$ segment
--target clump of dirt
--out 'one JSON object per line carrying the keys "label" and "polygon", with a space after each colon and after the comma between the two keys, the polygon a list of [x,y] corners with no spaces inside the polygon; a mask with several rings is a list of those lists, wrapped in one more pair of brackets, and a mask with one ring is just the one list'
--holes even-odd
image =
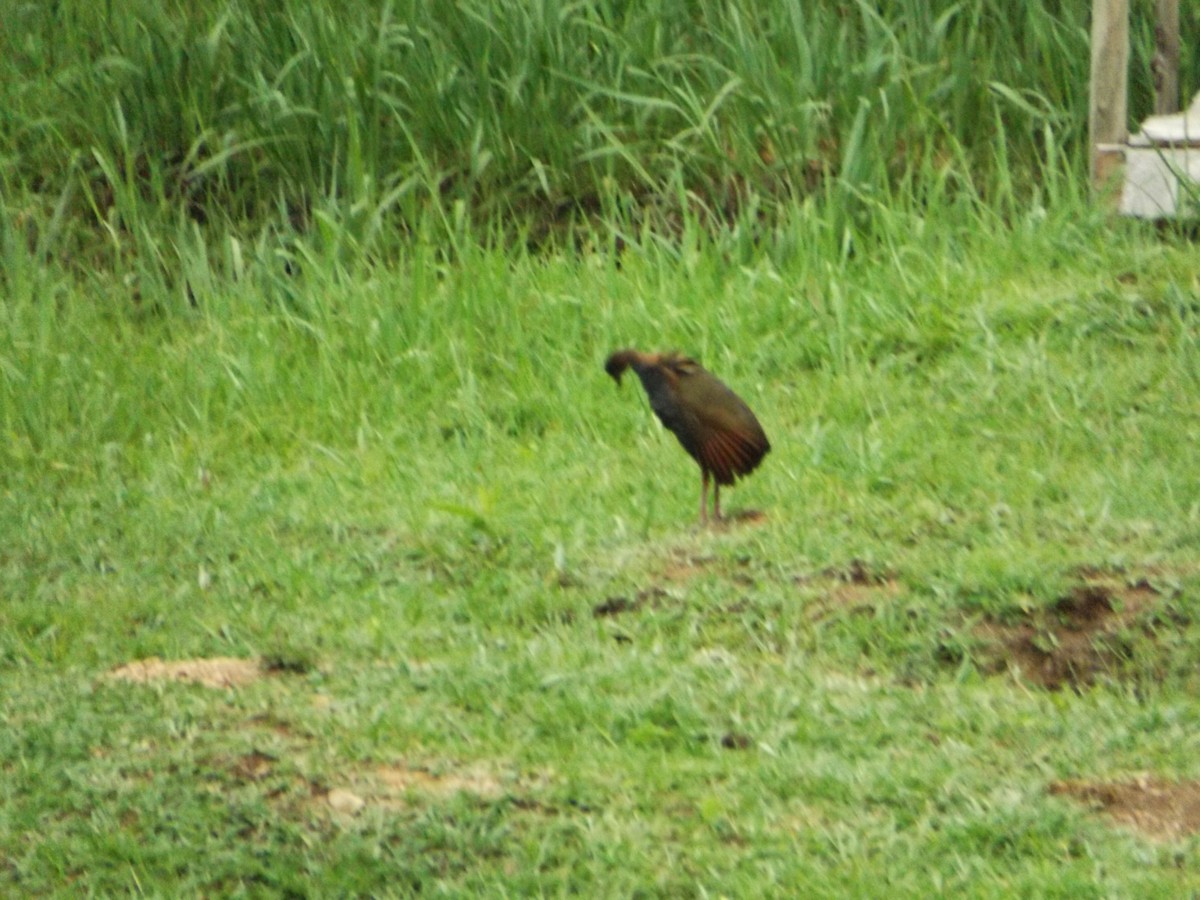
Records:
{"label": "clump of dirt", "polygon": [[324,802],[333,813],[345,817],[352,817],[358,814],[368,804],[365,799],[354,792],[341,788],[334,788],[323,794]]}
{"label": "clump of dirt", "polygon": [[593,616],[597,618],[610,617],[636,610],[639,604],[623,596],[612,596],[593,607]]}
{"label": "clump of dirt", "polygon": [[1065,780],[1052,783],[1049,787],[1050,794],[1068,796],[1156,840],[1174,840],[1200,832],[1200,781],[1171,782],[1146,775],[1131,781],[1112,783],[1091,782],[1080,780]]}
{"label": "clump of dirt", "polygon": [[1096,572],[1086,572],[1082,581],[1048,608],[1028,612],[1016,623],[1004,623],[988,618],[975,631],[990,648],[985,654],[985,669],[994,672],[1016,669],[1021,676],[1038,685],[1052,690],[1085,688],[1101,677],[1115,673],[1129,652],[1124,632],[1136,626],[1142,615],[1157,599],[1159,592],[1147,579],[1124,579]]}
{"label": "clump of dirt", "polygon": [[748,735],[744,733],[733,731],[729,731],[722,735],[720,739],[720,746],[725,749],[732,750],[746,750],[751,748],[754,744],[753,739]]}
{"label": "clump of dirt", "polygon": [[232,688],[250,683],[262,676],[263,671],[258,661],[238,658],[217,658],[167,661],[152,657],[123,665],[107,673],[108,680],[143,684],[166,681],[173,681],[198,684],[212,688]]}
{"label": "clump of dirt", "polygon": [[593,607],[593,616],[597,618],[614,617],[624,613],[636,611],[646,605],[657,606],[668,593],[663,589],[655,586],[638,591],[633,599],[620,595],[609,597]]}

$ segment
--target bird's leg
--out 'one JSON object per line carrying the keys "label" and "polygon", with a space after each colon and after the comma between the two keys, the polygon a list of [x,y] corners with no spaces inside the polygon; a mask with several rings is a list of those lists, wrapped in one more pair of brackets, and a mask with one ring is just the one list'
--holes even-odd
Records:
{"label": "bird's leg", "polygon": [[719,493],[720,485],[714,478],[713,491],[713,517],[715,521],[721,521],[722,517],[719,500]]}
{"label": "bird's leg", "polygon": [[707,469],[702,468],[702,488],[700,502],[700,522],[702,525],[707,523],[707,497],[709,481],[709,473]]}

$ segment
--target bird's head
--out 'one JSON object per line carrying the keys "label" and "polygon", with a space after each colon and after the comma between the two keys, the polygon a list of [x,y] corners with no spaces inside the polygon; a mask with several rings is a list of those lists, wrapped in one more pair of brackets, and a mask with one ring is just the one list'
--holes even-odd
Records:
{"label": "bird's head", "polygon": [[618,359],[618,355],[616,353],[607,360],[605,370],[614,380],[619,386],[621,383],[622,375],[627,367],[627,363],[623,360]]}
{"label": "bird's head", "polygon": [[652,364],[657,359],[653,356],[629,349],[615,351],[608,358],[605,365],[605,370],[620,386],[622,374],[631,366],[636,367]]}

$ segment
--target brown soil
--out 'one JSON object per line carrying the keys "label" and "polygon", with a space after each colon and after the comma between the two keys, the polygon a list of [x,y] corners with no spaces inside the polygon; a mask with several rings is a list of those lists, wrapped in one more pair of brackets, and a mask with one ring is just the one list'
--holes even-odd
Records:
{"label": "brown soil", "polygon": [[1200,832],[1200,781],[1175,782],[1144,776],[1132,781],[1109,783],[1069,780],[1052,783],[1049,788],[1050,794],[1068,796],[1156,840],[1173,840]]}
{"label": "brown soil", "polygon": [[277,756],[258,750],[254,750],[243,754],[231,761],[229,767],[233,775],[241,782],[254,782],[262,780],[271,774],[278,760]]}
{"label": "brown soil", "polygon": [[729,527],[739,525],[756,525],[765,523],[767,516],[766,511],[755,509],[740,509],[724,513],[721,520],[713,524],[717,527]]}
{"label": "brown soil", "polygon": [[475,767],[458,770],[434,771],[425,768],[400,765],[382,766],[374,772],[377,793],[381,796],[394,797],[412,793],[437,796],[446,796],[463,793],[486,799],[495,799],[506,793],[504,784],[498,775],[481,767]]}
{"label": "brown soil", "polygon": [[1159,591],[1146,579],[1130,579],[1089,570],[1082,573],[1080,582],[1048,608],[1027,612],[1016,623],[1002,623],[990,618],[977,626],[976,633],[986,644],[984,668],[994,672],[1014,671],[1032,683],[1052,690],[1087,687],[1101,677],[1118,673],[1122,663],[1128,656],[1128,633],[1158,598]]}
{"label": "brown soil", "polygon": [[483,801],[495,801],[510,797],[519,802],[534,803],[531,797],[546,784],[546,776],[523,777],[507,774],[481,763],[459,768],[440,766],[435,768],[418,765],[394,764],[352,773],[346,784],[312,791],[312,801],[340,817],[352,816],[369,807],[395,811],[427,805],[431,802],[464,795]]}
{"label": "brown soil", "polygon": [[447,762],[424,764],[418,762],[377,765],[354,763],[341,767],[339,776],[328,781],[312,779],[297,770],[295,759],[303,757],[303,741],[288,741],[285,745],[276,741],[271,750],[256,748],[241,753],[219,754],[209,759],[212,769],[223,772],[234,785],[258,784],[268,799],[290,814],[316,811],[344,819],[356,816],[367,808],[395,811],[421,808],[462,794],[484,802],[512,799],[516,802],[535,803],[534,797],[551,781],[546,773],[520,774],[503,765],[479,761],[460,765]]}
{"label": "brown soil", "polygon": [[597,618],[610,617],[636,610],[639,604],[635,601],[623,596],[612,596],[593,607],[593,616]]}
{"label": "brown soil", "polygon": [[614,617],[624,613],[636,611],[645,606],[656,607],[661,605],[664,598],[668,596],[665,590],[657,586],[648,588],[638,591],[632,599],[620,595],[610,597],[593,607],[593,614],[594,618]]}
{"label": "brown soil", "polygon": [[[810,619],[818,620],[837,611],[870,612],[901,595],[903,588],[897,577],[890,570],[874,567],[860,559],[853,559],[844,566],[828,568],[815,573],[796,576],[793,581],[798,585],[817,591],[818,595],[809,605],[807,612]],[[681,549],[672,552],[658,568],[655,584],[638,591],[633,597],[622,595],[611,596],[593,606],[592,613],[595,618],[614,617],[644,609],[662,607],[676,593],[664,586],[684,585],[705,573],[712,571],[720,559],[713,555],[697,555]],[[739,585],[752,586],[757,582],[751,559],[740,559],[735,562],[731,571],[725,573],[728,580]],[[746,604],[739,602],[724,608],[725,612],[740,612]]]}
{"label": "brown soil", "polygon": [[666,581],[676,583],[688,582],[702,573],[717,561],[717,557],[713,555],[696,555],[683,550],[674,550],[660,568],[659,577]]}
{"label": "brown soil", "polygon": [[164,681],[175,681],[198,684],[213,688],[231,688],[249,683],[262,676],[262,669],[257,661],[237,658],[220,658],[167,661],[153,657],[125,664],[109,672],[106,677],[110,680],[137,683],[148,683]]}
{"label": "brown soil", "polygon": [[731,731],[725,733],[720,739],[720,746],[725,749],[734,750],[747,750],[754,746],[754,741],[749,735],[739,732]]}
{"label": "brown soil", "polygon": [[814,587],[820,591],[820,596],[812,602],[806,610],[806,615],[810,620],[817,621],[835,612],[873,613],[880,604],[893,600],[902,593],[902,587],[896,576],[888,570],[875,567],[856,557],[843,567],[827,568],[814,575],[802,575],[795,578],[795,583],[801,586]]}

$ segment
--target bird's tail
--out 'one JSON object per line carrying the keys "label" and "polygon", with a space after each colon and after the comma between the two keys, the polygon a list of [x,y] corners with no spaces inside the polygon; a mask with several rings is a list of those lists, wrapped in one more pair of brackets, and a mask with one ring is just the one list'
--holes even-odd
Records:
{"label": "bird's tail", "polygon": [[630,349],[624,349],[612,353],[608,358],[605,365],[606,372],[619,384],[621,383],[621,376],[630,366],[635,368],[653,364],[655,357]]}

